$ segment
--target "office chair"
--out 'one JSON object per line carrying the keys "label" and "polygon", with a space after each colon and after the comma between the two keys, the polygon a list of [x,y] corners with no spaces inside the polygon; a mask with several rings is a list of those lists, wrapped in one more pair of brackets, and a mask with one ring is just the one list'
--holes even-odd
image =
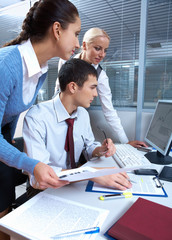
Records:
{"label": "office chair", "polygon": [[24,146],[24,142],[23,137],[17,137],[19,138],[14,138],[14,141],[13,146],[15,146],[19,151],[23,152]]}
{"label": "office chair", "polygon": [[[26,191],[24,194],[23,194],[15,200],[15,201],[12,205],[12,209],[15,209],[21,205],[28,200],[27,193]],[[15,138],[14,141],[13,146],[17,148],[19,151],[23,152],[24,148],[24,142],[23,137],[17,137],[19,138]],[[26,184],[28,180],[28,176],[23,174],[23,176],[20,176],[20,177],[17,182],[16,185],[18,186],[26,182]]]}

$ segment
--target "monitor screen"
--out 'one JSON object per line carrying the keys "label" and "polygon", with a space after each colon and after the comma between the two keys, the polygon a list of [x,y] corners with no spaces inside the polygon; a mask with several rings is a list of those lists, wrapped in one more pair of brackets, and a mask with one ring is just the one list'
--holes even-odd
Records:
{"label": "monitor screen", "polygon": [[164,157],[168,155],[171,148],[172,140],[172,101],[166,100],[159,100],[157,103],[156,108],[149,126],[145,139],[145,141],[157,150],[157,153],[150,153],[146,154],[146,156],[151,162],[159,164],[165,164],[172,163],[172,158],[168,156],[169,157]]}

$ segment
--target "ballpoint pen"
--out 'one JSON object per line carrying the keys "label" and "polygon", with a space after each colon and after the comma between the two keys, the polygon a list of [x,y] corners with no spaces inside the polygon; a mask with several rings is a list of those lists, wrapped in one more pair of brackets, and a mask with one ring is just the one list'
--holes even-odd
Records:
{"label": "ballpoint pen", "polygon": [[[106,134],[104,130],[102,130],[98,125],[97,128],[103,132],[105,139],[107,145],[108,143],[108,142]],[[99,152],[102,156],[106,154],[108,150],[108,149],[103,152]]]}
{"label": "ballpoint pen", "polygon": [[108,142],[106,134],[104,130],[102,130],[98,125],[97,128],[103,132],[107,145],[108,143]]}
{"label": "ballpoint pen", "polygon": [[51,239],[56,239],[64,237],[76,235],[81,234],[90,234],[97,233],[101,230],[100,229],[99,227],[90,227],[92,228],[83,229],[70,232],[63,233],[55,235],[56,236],[51,237]]}
{"label": "ballpoint pen", "polygon": [[103,195],[98,198],[103,201],[106,200],[116,199],[123,198],[131,198],[133,196],[131,192],[126,192],[122,193],[113,194]]}
{"label": "ballpoint pen", "polygon": [[128,181],[132,183],[138,183],[128,178],[127,179]]}

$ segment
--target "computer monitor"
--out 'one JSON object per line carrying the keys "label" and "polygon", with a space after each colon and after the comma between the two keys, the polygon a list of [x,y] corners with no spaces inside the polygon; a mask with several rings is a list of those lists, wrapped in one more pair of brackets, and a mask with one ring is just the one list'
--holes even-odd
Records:
{"label": "computer monitor", "polygon": [[154,152],[150,152],[145,155],[149,160],[151,162],[157,164],[161,164],[165,165],[168,164],[172,164],[172,157],[168,156],[171,149],[172,143],[172,101],[166,100],[159,100],[157,103],[155,110],[147,132],[146,134],[145,141],[158,151]]}

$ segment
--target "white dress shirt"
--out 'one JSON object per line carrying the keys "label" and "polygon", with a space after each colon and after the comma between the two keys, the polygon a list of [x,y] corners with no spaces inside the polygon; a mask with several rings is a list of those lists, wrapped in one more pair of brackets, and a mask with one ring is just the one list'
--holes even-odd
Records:
{"label": "white dress shirt", "polygon": [[[102,70],[98,78],[98,83],[97,90],[98,94],[101,104],[102,108],[105,118],[113,131],[118,138],[121,143],[128,143],[129,141],[126,135],[117,112],[114,108],[112,102],[112,95],[111,90],[109,84],[109,79],[105,71],[103,70]],[[65,61],[61,59],[60,59],[58,67],[58,72],[64,63]],[[57,78],[56,83],[56,88],[54,89],[58,89],[59,87],[59,81]],[[81,53],[80,53],[76,55],[75,56],[74,58],[80,58]],[[98,66],[98,65],[91,64],[95,67],[96,70]]]}
{"label": "white dress shirt", "polygon": [[17,46],[21,55],[22,60],[23,72],[23,101],[26,105],[30,102],[33,97],[34,96],[38,81],[40,76],[47,72],[48,68],[48,64],[46,63],[40,67],[38,60],[32,45],[30,39]]}
{"label": "white dress shirt", "polygon": [[32,107],[25,116],[23,128],[23,136],[25,143],[25,150],[29,157],[37,159],[49,165],[56,167],[56,172],[61,171],[61,169],[65,169],[70,168],[70,165],[68,157],[69,154],[64,149],[66,137],[68,126],[65,120],[69,118],[75,118],[73,129],[74,147],[75,162],[77,163],[81,154],[84,149],[85,153],[85,156],[91,159],[93,150],[97,147],[101,145],[100,143],[95,141],[90,124],[89,113],[82,107],[78,107],[77,111],[76,111],[71,115],[68,114],[61,101],[58,94],[54,99],[41,103]]}

